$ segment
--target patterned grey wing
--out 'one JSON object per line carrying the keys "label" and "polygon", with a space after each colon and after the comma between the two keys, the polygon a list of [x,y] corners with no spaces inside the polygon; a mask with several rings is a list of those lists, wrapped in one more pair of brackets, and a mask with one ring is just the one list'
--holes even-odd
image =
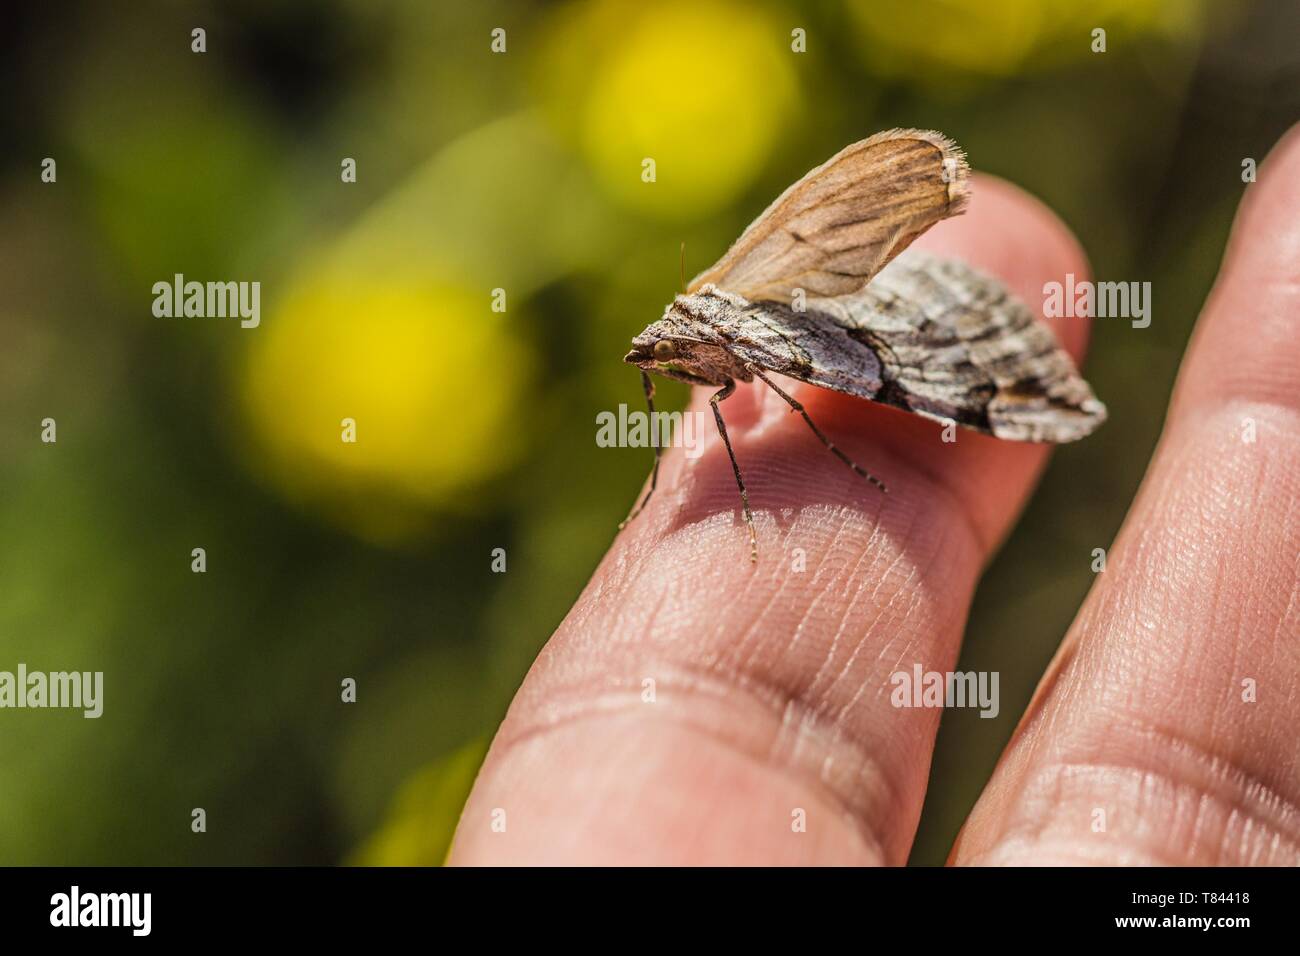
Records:
{"label": "patterned grey wing", "polygon": [[[812,384],[863,398],[875,398],[881,389],[883,368],[874,343],[864,340],[854,328],[847,328],[829,315],[817,310],[796,311],[785,303],[764,301],[747,305],[733,320],[717,327],[727,340],[726,351],[741,363],[750,364]],[[747,373],[739,377],[751,380]]]}
{"label": "patterned grey wing", "polygon": [[[960,262],[909,250],[889,265],[861,292],[847,296],[808,300],[808,312],[834,324],[852,341],[869,348],[879,362],[879,386],[869,398],[938,420],[948,419],[1003,439],[1037,442],[1070,442],[1086,436],[1104,422],[1107,412],[1048,327],[1041,323],[997,281]],[[838,388],[856,395],[862,391]],[[836,389],[831,382],[815,382]]]}

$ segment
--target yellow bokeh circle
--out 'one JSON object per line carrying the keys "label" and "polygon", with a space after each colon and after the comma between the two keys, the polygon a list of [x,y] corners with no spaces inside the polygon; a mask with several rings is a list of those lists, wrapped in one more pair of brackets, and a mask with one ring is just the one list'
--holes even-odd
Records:
{"label": "yellow bokeh circle", "polygon": [[452,284],[375,282],[345,278],[323,277],[299,284],[257,331],[247,356],[243,391],[260,461],[291,497],[317,502],[361,532],[379,536],[401,535],[413,509],[457,509],[470,489],[502,471],[519,457],[527,437],[520,418],[524,413],[532,354],[508,326],[506,315],[492,311],[489,290],[469,290]]}
{"label": "yellow bokeh circle", "polygon": [[[710,0],[647,4],[605,0],[570,11],[554,27],[542,69],[551,112],[574,140],[607,194],[622,204],[659,218],[697,219],[723,208],[754,181],[777,140],[788,133],[795,118],[796,82],[790,28],[777,24],[756,6]],[[653,181],[648,182],[647,161],[653,161]]]}

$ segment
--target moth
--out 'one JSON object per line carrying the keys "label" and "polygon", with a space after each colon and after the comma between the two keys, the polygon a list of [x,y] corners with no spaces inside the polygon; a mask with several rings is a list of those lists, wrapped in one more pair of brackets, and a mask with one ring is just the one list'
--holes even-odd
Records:
{"label": "moth", "polygon": [[[757,561],[757,538],[745,484],[719,407],[741,381],[761,380],[801,415],[816,437],[851,469],[884,493],[885,485],[836,446],[811,419],[801,404],[768,377],[769,372],[1014,441],[1069,442],[1086,436],[1105,420],[1106,411],[1049,329],[997,281],[960,262],[904,250],[931,225],[963,212],[969,203],[969,168],[961,149],[939,132],[892,128],[850,145],[791,185],[742,234],[718,263],[696,277],[655,322],[634,338],[625,361],[638,367],[652,416],[654,388],[650,373],[719,390],[709,399],[716,424],[732,465],[749,534],[751,560]],[[657,486],[660,450],[657,446],[649,490],[623,524],[637,517]]]}

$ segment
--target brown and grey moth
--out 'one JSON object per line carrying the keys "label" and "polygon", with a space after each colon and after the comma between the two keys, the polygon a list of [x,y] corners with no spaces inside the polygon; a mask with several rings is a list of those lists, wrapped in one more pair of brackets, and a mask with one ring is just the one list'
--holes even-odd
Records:
{"label": "brown and grey moth", "polygon": [[[893,129],[852,144],[790,186],[741,235],[719,262],[697,277],[634,342],[624,361],[638,366],[653,413],[652,372],[676,380],[719,388],[710,400],[714,417],[732,464],[750,537],[752,561],[757,559],[757,541],[746,488],[718,405],[735,391],[735,381],[761,380],[797,411],[828,449],[883,493],[886,487],[830,441],[796,400],[767,377],[770,372],[1014,441],[1067,442],[1084,437],[1104,422],[1107,412],[1050,331],[998,282],[960,262],[903,250],[934,223],[963,212],[969,200],[969,169],[960,148],[938,132]],[[636,517],[656,489],[659,448],[649,489],[627,520]]]}

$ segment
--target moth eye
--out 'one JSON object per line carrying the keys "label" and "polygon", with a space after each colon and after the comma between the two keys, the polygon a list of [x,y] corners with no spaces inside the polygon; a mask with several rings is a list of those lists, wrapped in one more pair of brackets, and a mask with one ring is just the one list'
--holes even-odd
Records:
{"label": "moth eye", "polygon": [[676,357],[677,353],[675,345],[671,340],[661,339],[654,344],[653,353],[655,360],[662,362],[670,361]]}

